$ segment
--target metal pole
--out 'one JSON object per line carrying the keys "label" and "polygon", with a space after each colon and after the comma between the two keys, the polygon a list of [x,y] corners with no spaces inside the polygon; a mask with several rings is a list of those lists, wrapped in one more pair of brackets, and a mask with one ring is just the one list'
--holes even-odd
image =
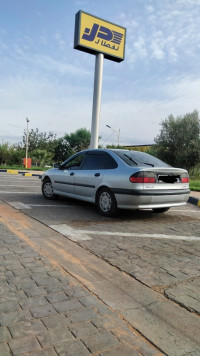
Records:
{"label": "metal pole", "polygon": [[93,99],[92,121],[91,131],[91,135],[90,148],[98,148],[99,127],[100,115],[101,96],[102,88],[103,67],[103,63],[104,55],[100,53],[96,55],[95,68],[94,86]]}
{"label": "metal pole", "polygon": [[117,133],[117,139],[118,145],[119,147],[120,133],[120,128],[118,131],[113,128],[109,125],[106,125],[107,127],[113,130],[113,132]]}
{"label": "metal pole", "polygon": [[118,145],[119,147],[120,137],[120,130],[119,128],[118,135]]}
{"label": "metal pole", "polygon": [[26,140],[26,162],[25,167],[27,170],[27,166],[28,154],[28,124],[30,120],[29,118],[26,118],[27,124]]}

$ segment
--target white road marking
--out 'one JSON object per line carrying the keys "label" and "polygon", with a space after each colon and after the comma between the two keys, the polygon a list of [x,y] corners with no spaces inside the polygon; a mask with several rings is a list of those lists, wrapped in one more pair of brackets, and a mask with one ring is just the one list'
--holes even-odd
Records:
{"label": "white road marking", "polygon": [[31,207],[30,206],[25,204],[21,202],[9,202],[9,206],[10,205],[19,210],[22,209],[31,209]]}
{"label": "white road marking", "polygon": [[72,240],[72,241],[91,240],[93,239],[87,235],[96,235],[111,236],[132,237],[146,238],[165,239],[181,240],[194,241],[200,241],[200,237],[194,236],[182,236],[176,235],[154,234],[132,233],[114,232],[108,231],[104,231],[81,230],[74,229],[66,224],[60,224],[56,225],[49,225],[51,228]]}
{"label": "white road marking", "polygon": [[70,205],[63,205],[47,204],[29,204],[29,206],[34,207],[49,207],[64,208],[76,208],[76,206]]}
{"label": "white road marking", "polygon": [[[9,187],[14,187],[21,188],[22,186],[22,185],[18,185],[14,184],[13,185],[9,184]],[[8,184],[2,185],[4,184],[0,184],[0,187],[8,187]],[[31,185],[31,189],[32,188],[38,188],[38,185]],[[30,185],[28,184],[27,184],[28,188]],[[29,182],[24,182],[27,183]],[[24,186],[24,183],[23,185]]]}
{"label": "white road marking", "polygon": [[36,192],[28,191],[30,192],[19,191],[21,192],[11,191],[0,191],[0,193],[5,194],[27,194],[32,195],[33,194],[42,195],[40,193]]}
{"label": "white road marking", "polygon": [[50,227],[56,231],[67,237],[73,241],[89,240],[92,240],[92,238],[84,234],[84,232],[77,230],[65,224],[61,224],[57,225],[49,225],[49,227]]}
{"label": "white road marking", "polygon": [[101,231],[82,230],[78,230],[79,232],[80,233],[96,235],[113,236],[132,237],[154,238],[159,239],[170,239],[179,240],[200,241],[200,237],[194,236],[186,236],[174,235],[156,234],[152,234],[134,233],[127,233],[119,232]]}
{"label": "white road marking", "polygon": [[[21,177],[20,175],[20,177],[18,176],[12,177],[14,176],[8,176],[4,177],[0,176],[1,183],[2,182],[7,181],[11,182],[9,181],[22,182],[31,182],[35,181],[33,182],[39,181],[37,182],[41,184],[41,180],[38,180],[38,177],[27,177],[29,178],[28,180],[26,176]],[[13,179],[14,178],[16,179]]]}
{"label": "white road marking", "polygon": [[55,205],[47,204],[25,204],[21,202],[17,202],[13,201],[14,202],[8,202],[9,204],[10,205],[19,210],[24,209],[32,209],[32,207],[46,207],[63,208],[76,208],[76,206],[68,205],[57,205],[53,204]]}
{"label": "white road marking", "polygon": [[[48,207],[65,208],[76,208],[76,206],[74,205],[64,205],[48,204],[27,204],[31,207]],[[200,210],[192,210],[193,211],[184,210],[180,210],[174,209],[174,211],[178,212],[182,212],[188,214],[194,214],[194,211],[196,212],[195,213],[200,213]],[[20,193],[23,193],[28,194],[28,193],[32,194],[36,194],[40,195],[40,193],[32,192],[22,192]],[[11,192],[2,191],[2,193],[8,193],[19,194],[20,192]],[[1,194],[1,190],[0,192]]]}
{"label": "white road marking", "polygon": [[[195,209],[188,211],[190,210],[180,210],[174,209],[173,211],[178,212],[184,212],[188,214],[191,213],[193,214],[195,210],[196,213],[200,213],[200,210]],[[172,211],[170,212],[173,213]]]}

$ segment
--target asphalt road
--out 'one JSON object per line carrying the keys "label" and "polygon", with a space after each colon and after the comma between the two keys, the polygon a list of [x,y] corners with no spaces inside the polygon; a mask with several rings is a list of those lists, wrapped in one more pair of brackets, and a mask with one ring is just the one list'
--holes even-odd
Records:
{"label": "asphalt road", "polygon": [[[163,214],[156,214],[150,211],[122,211],[118,218],[106,218],[100,215],[96,207],[89,204],[70,199],[61,199],[54,201],[46,201],[41,194],[41,181],[36,177],[24,177],[20,174],[14,175],[3,172],[0,176],[0,196],[2,200],[27,216],[55,231],[55,239],[51,238],[51,244],[47,243],[45,239],[36,239],[41,248],[48,249],[49,253],[73,275],[108,305],[122,314],[125,319],[129,321],[131,325],[167,355],[200,355],[200,345],[198,341],[200,332],[200,269],[200,211],[199,207],[189,204],[183,207],[173,208]],[[69,255],[81,262],[75,264]],[[61,248],[63,253],[58,253]]]}

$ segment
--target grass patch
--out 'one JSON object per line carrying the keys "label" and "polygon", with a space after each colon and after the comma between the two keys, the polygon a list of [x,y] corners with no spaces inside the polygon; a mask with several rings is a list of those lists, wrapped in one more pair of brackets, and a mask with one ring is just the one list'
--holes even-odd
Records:
{"label": "grass patch", "polygon": [[189,185],[191,190],[196,191],[200,191],[200,180],[192,179],[190,179],[190,185]]}

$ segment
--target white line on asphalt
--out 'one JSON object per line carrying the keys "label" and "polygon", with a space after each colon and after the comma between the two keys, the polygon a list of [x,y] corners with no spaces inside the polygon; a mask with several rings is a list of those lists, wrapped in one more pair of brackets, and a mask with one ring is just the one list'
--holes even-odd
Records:
{"label": "white line on asphalt", "polygon": [[77,230],[65,224],[61,224],[57,225],[49,225],[49,227],[50,227],[56,231],[67,237],[73,241],[88,240],[92,240],[92,238],[84,234],[84,232]]}
{"label": "white line on asphalt", "polygon": [[109,235],[113,236],[132,237],[154,238],[159,239],[170,239],[183,240],[187,240],[200,241],[200,237],[194,236],[186,236],[174,235],[156,234],[152,234],[134,233],[128,233],[118,232],[102,231],[98,231],[82,230],[78,230],[79,232],[80,233],[96,235],[100,235],[109,236]]}
{"label": "white line on asphalt", "polygon": [[74,241],[87,240],[91,240],[93,239],[87,235],[98,235],[109,236],[134,237],[145,238],[166,239],[180,240],[195,241],[200,241],[200,237],[192,236],[180,236],[176,235],[154,234],[132,233],[114,232],[108,231],[104,231],[81,230],[74,229],[66,224],[61,224],[57,225],[50,225],[48,226],[65,236]]}
{"label": "white line on asphalt", "polygon": [[[17,184],[10,185],[9,183],[9,187],[15,187],[20,188],[23,186],[21,185],[15,185]],[[31,185],[31,188],[38,188],[38,185]],[[0,187],[8,187],[8,184],[2,185],[1,183]],[[30,186],[28,184],[26,185]],[[29,182],[25,182],[27,183]],[[24,187],[24,184],[23,185]]]}
{"label": "white line on asphalt", "polygon": [[59,205],[51,204],[53,205],[49,204],[29,204],[29,206],[34,207],[49,207],[64,208],[76,208],[76,206],[70,205]]}
{"label": "white line on asphalt", "polygon": [[9,191],[0,191],[0,193],[5,194],[27,194],[32,195],[33,194],[42,195],[40,193],[34,192],[28,191],[30,192],[19,191],[21,192]]}
{"label": "white line on asphalt", "polygon": [[32,176],[28,177],[28,178],[27,180],[27,176],[15,175],[17,174],[13,175],[10,175],[10,174],[4,177],[0,175],[0,178],[2,182],[5,181],[9,180],[10,181],[15,180],[15,181],[17,180],[18,182],[21,181],[25,182],[26,180],[29,181],[39,180],[40,181],[39,177],[36,177]]}
{"label": "white line on asphalt", "polygon": [[31,207],[30,206],[25,204],[21,202],[9,202],[9,206],[10,205],[15,208],[19,210],[22,209],[31,209]]}
{"label": "white line on asphalt", "polygon": [[196,210],[197,209],[191,210],[179,210],[175,209],[172,211],[179,212],[184,212],[188,214],[190,213],[193,214],[195,210],[196,214],[197,213],[200,213],[200,210]]}
{"label": "white line on asphalt", "polygon": [[9,204],[10,205],[19,210],[28,209],[32,209],[32,207],[47,207],[64,208],[74,208],[77,206],[67,205],[57,205],[53,204],[55,205],[47,204],[25,204],[21,202],[17,202],[13,201],[14,202],[8,202]]}

